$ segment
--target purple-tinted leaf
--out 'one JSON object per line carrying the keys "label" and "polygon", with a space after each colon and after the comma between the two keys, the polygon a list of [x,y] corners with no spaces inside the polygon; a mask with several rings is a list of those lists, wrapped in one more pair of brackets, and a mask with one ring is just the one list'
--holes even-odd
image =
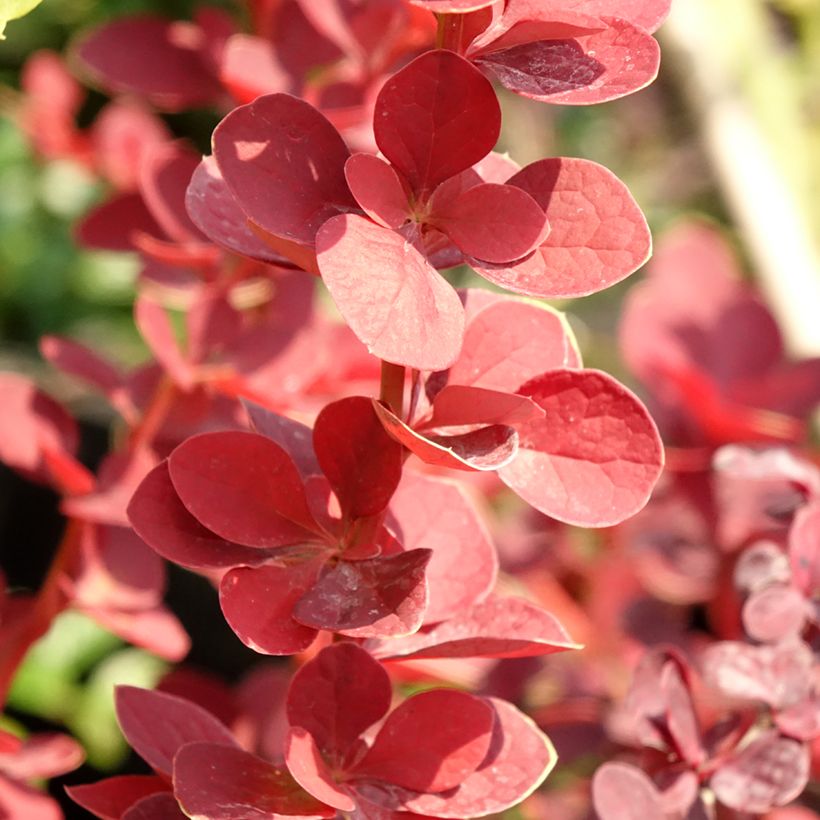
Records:
{"label": "purple-tinted leaf", "polygon": [[374,119],[375,138],[380,150],[405,177],[416,192],[432,189],[435,185],[465,170],[482,159],[492,150],[499,135],[501,115],[495,94],[489,81],[467,61],[450,51],[437,50],[429,52],[417,58],[387,81],[377,98]]}
{"label": "purple-tinted leaf", "polygon": [[661,819],[664,815],[664,806],[658,790],[646,774],[632,765],[618,762],[607,762],[597,770],[592,781],[592,795],[594,808],[601,820],[647,820],[651,817]]}
{"label": "purple-tinted leaf", "polygon": [[644,506],[662,468],[663,450],[656,428],[647,411],[635,396],[611,377],[599,371],[553,370],[526,383],[518,392],[532,399],[547,412],[545,418],[519,426],[519,452],[514,461],[498,473],[506,484],[539,511],[565,522],[583,526],[610,526],[628,518]]}
{"label": "purple-tinted leaf", "polygon": [[313,442],[317,458],[339,501],[345,518],[354,519],[377,514],[387,506],[401,478],[402,466],[402,448],[385,430],[374,410],[371,399],[355,396],[337,401],[325,406],[316,419],[313,432]]}
{"label": "purple-tinted leaf", "polygon": [[168,460],[168,470],[175,489],[186,508],[205,527],[227,539],[247,546],[273,547],[315,540],[311,533],[317,528],[309,509],[298,470],[286,452],[271,440],[258,434],[237,431],[202,434],[188,439],[174,450]]}
{"label": "purple-tinted leaf", "polygon": [[296,672],[290,686],[287,702],[288,720],[292,726],[301,727],[312,735],[321,751],[331,762],[339,763],[360,734],[386,714],[390,706],[392,691],[389,677],[380,664],[363,649],[351,642],[342,642],[325,648],[313,659]]}
{"label": "purple-tinted leaf", "polygon": [[384,660],[426,658],[451,658],[484,657],[507,658],[539,656],[578,648],[555,617],[534,604],[519,598],[491,598],[467,611],[459,614],[428,629],[405,638],[374,642],[367,646],[375,657]]}
{"label": "purple-tinted leaf", "polygon": [[447,368],[456,360],[461,346],[464,324],[464,311],[457,294],[413,245],[397,233],[356,215],[342,215],[329,220],[317,234],[316,243],[320,271],[329,291],[346,322],[373,355],[390,362],[423,370],[438,370]]}
{"label": "purple-tinted leaf", "polygon": [[427,590],[424,571],[432,553],[428,550],[413,550],[393,556],[353,561],[341,561],[325,571],[294,607],[293,618],[312,628],[343,632],[358,637],[385,637],[406,635],[415,632],[423,622],[427,600]]}
{"label": "purple-tinted leaf", "polygon": [[280,816],[335,817],[336,810],[321,803],[302,789],[286,769],[278,768],[245,750],[206,743],[192,743],[180,750],[174,761],[174,792],[187,816],[207,818],[207,820],[246,820],[250,817],[274,818]]}
{"label": "purple-tinted leaf", "polygon": [[710,780],[710,785],[718,800],[725,805],[738,811],[756,813],[764,813],[774,807],[787,804],[802,792],[808,780],[810,759],[808,747],[794,740],[782,737],[774,730],[761,735],[722,765]]}
{"label": "purple-tinted leaf", "polygon": [[325,221],[336,213],[356,208],[344,177],[344,164],[350,154],[340,135],[324,116],[306,102],[285,94],[271,94],[235,109],[222,121],[213,133],[213,151],[223,178],[241,208],[252,221],[269,233],[303,245],[312,245],[317,231]]}
{"label": "purple-tinted leaf", "polygon": [[[419,792],[442,792],[457,786],[480,765],[489,750],[494,724],[494,712],[486,702],[468,694],[452,690],[441,689],[424,692],[407,699],[387,717],[367,754],[352,770],[356,775],[380,780]],[[442,715],[449,715],[449,720],[442,721]]]}
{"label": "purple-tinted leaf", "polygon": [[150,765],[161,774],[171,775],[173,758],[179,749],[186,744],[197,742],[217,743],[227,747],[236,746],[236,742],[228,729],[217,719],[200,707],[186,700],[169,694],[127,686],[119,686],[116,690],[116,702],[117,716],[122,731],[132,748]]}
{"label": "purple-tinted leaf", "polygon": [[267,565],[255,568],[239,567],[225,574],[220,584],[220,604],[227,622],[243,643],[261,654],[288,655],[306,650],[316,637],[317,631],[293,620],[293,611],[296,604],[317,578],[323,559],[313,559],[291,566]]}

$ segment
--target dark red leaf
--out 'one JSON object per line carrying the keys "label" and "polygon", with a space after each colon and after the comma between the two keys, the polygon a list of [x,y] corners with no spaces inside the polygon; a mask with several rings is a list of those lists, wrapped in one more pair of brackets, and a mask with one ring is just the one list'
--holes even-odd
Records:
{"label": "dark red leaf", "polygon": [[348,159],[345,165],[345,176],[351,191],[362,209],[375,221],[387,228],[399,228],[410,218],[411,212],[408,196],[396,171],[387,163],[378,157],[367,154],[355,154]]}
{"label": "dark red leaf", "polygon": [[83,247],[102,250],[121,251],[134,251],[134,238],[137,233],[155,236],[162,236],[162,230],[148,210],[141,195],[136,193],[125,193],[116,195],[101,205],[95,208],[80,221],[75,230],[76,241]]}
{"label": "dark red leaf", "polygon": [[334,764],[340,763],[349,749],[364,731],[383,717],[389,709],[392,695],[390,680],[382,666],[363,649],[351,642],[341,642],[325,648],[313,659],[296,672],[290,686],[287,702],[288,720],[292,726],[303,728],[312,735],[322,753]]}
{"label": "dark red leaf", "polygon": [[324,407],[314,422],[313,439],[316,456],[338,499],[345,517],[352,519],[378,514],[387,506],[401,478],[402,466],[402,448],[386,432],[374,410],[371,399],[355,396],[334,402]]}
{"label": "dark red leaf", "polygon": [[456,361],[461,345],[464,326],[464,311],[457,294],[413,245],[397,233],[356,215],[340,215],[327,222],[317,234],[316,243],[319,266],[323,279],[347,324],[373,355],[390,362],[422,370],[444,370]]}
{"label": "dark red leaf", "polygon": [[468,321],[461,355],[449,372],[448,383],[473,386],[508,392],[516,392],[521,384],[550,369],[581,366],[581,359],[574,336],[564,316],[545,305],[528,302],[508,297],[483,308]]}
{"label": "dark red leaf", "polygon": [[292,617],[295,605],[317,578],[323,559],[313,559],[291,566],[266,565],[258,568],[241,567],[229,571],[220,582],[220,604],[226,620],[242,642],[257,652],[274,655],[288,655],[303,651],[311,645],[317,634],[316,630],[296,622]]}
{"label": "dark red leaf", "polygon": [[492,150],[499,135],[501,116],[494,90],[488,80],[466,60],[451,51],[438,50],[429,52],[417,58],[387,81],[377,98],[374,119],[375,138],[381,152],[404,175],[415,192],[429,191],[439,183],[465,170],[482,159]]}
{"label": "dark red leaf", "polygon": [[506,183],[523,189],[543,208],[550,226],[550,234],[531,256],[515,264],[496,266],[474,264],[479,273],[495,283],[516,292],[547,298],[577,297],[602,290],[620,281],[638,269],[650,257],[651,237],[643,214],[624,184],[606,168],[588,160],[568,158],[545,159],[527,166]]}
{"label": "dark red leaf", "polygon": [[453,481],[421,475],[406,471],[390,506],[388,521],[405,549],[432,549],[433,556],[426,570],[429,601],[424,621],[431,623],[447,619],[463,612],[485,598],[494,586],[497,572],[497,555],[479,511],[474,502],[461,485]]}
{"label": "dark red leaf", "polygon": [[416,631],[422,624],[427,603],[427,587],[425,581],[425,568],[431,557],[430,550],[414,550],[393,556],[353,561],[341,561],[325,572],[297,603],[292,616],[301,623],[314,628],[342,632],[357,637],[386,637],[407,635]]}
{"label": "dark red leaf", "polygon": [[180,750],[174,761],[174,792],[187,817],[204,817],[210,820],[246,820],[250,817],[306,816],[313,817],[335,817],[336,810],[321,803],[303,790],[286,769],[278,768],[245,750],[207,743],[191,743]]}
{"label": "dark red leaf", "polygon": [[732,758],[722,764],[710,781],[710,786],[721,803],[738,811],[754,813],[764,813],[774,807],[787,804],[801,793],[808,782],[810,763],[809,748],[802,743],[779,735],[776,731],[768,731],[759,736]]}
{"label": "dark red leaf", "polygon": [[200,51],[202,35],[190,23],[173,22],[157,17],[145,15],[140,17],[124,17],[98,28],[79,45],[78,56],[93,78],[108,90],[117,93],[134,93],[144,96],[160,109],[174,111],[210,104],[218,98],[221,88],[215,76],[209,71]]}
{"label": "dark red leaf", "polygon": [[444,435],[429,432],[421,433],[414,430],[384,406],[374,400],[373,405],[380,420],[389,434],[396,440],[426,463],[457,470],[496,470],[510,462],[517,454],[518,438],[516,431],[511,427],[503,425],[491,425],[467,432]]}
{"label": "dark red leaf", "polygon": [[168,791],[168,784],[159,777],[142,775],[126,775],[108,778],[93,784],[67,787],[66,791],[73,800],[88,811],[104,820],[119,820],[127,809],[138,800],[155,793]]}
{"label": "dark red leaf", "polygon": [[287,453],[273,441],[259,434],[238,431],[201,434],[188,439],[174,450],[168,460],[168,469],[174,488],[188,511],[209,530],[231,541],[253,547],[275,547],[315,540],[316,525],[310,512],[299,472]]}
{"label": "dark red leaf", "polygon": [[559,520],[582,526],[610,526],[628,518],[644,506],[660,474],[663,463],[663,449],[655,426],[647,411],[635,396],[611,377],[601,371],[553,370],[523,385],[518,392],[531,398],[546,411],[546,418],[519,427],[520,446],[516,459],[498,473],[503,481],[536,509]]}
{"label": "dark red leaf", "polygon": [[180,809],[177,801],[171,793],[161,793],[144,797],[133,804],[122,816],[122,820],[183,820],[186,816]]}
{"label": "dark red leaf", "polygon": [[471,187],[441,207],[435,207],[429,222],[443,232],[468,256],[494,264],[511,262],[525,256],[542,244],[550,230],[543,210],[527,192],[513,185],[483,183]]}
{"label": "dark red leaf", "polygon": [[641,770],[629,764],[617,762],[607,762],[597,770],[592,781],[592,795],[594,808],[601,820],[645,820],[664,817],[664,807],[660,793],[648,776]]}
{"label": "dark red leaf", "polygon": [[337,785],[329,768],[322,758],[318,747],[312,735],[303,728],[295,727],[290,729],[285,744],[285,761],[289,771],[296,781],[316,799],[344,812],[352,812],[355,808],[355,803],[348,793]]}
{"label": "dark red leaf", "polygon": [[213,133],[213,152],[223,178],[241,208],[252,221],[266,232],[303,245],[312,245],[319,228],[334,214],[356,208],[345,179],[343,167],[350,153],[339,133],[320,113],[306,102],[285,94],[271,94],[235,109],[222,121]]}
{"label": "dark red leaf", "polygon": [[519,598],[492,598],[429,629],[404,638],[370,643],[368,647],[375,657],[385,660],[424,658],[456,658],[479,657],[509,658],[538,656],[578,648],[555,617],[534,604]]}
{"label": "dark red leaf", "polygon": [[494,710],[493,735],[488,753],[477,769],[466,777],[454,792],[443,794],[423,794],[404,798],[402,805],[414,812],[432,817],[475,817],[504,812],[530,795],[544,780],[557,762],[557,755],[549,740],[528,717],[511,704],[496,698],[485,700]]}
{"label": "dark red leaf", "polygon": [[[387,717],[367,754],[351,771],[357,776],[377,779],[419,792],[442,792],[457,786],[478,768],[489,751],[495,717],[492,708],[483,700],[456,690],[439,689],[423,692],[406,700]],[[442,721],[443,715],[450,717]]]}
{"label": "dark red leaf", "polygon": [[125,737],[136,752],[159,773],[171,776],[172,762],[177,751],[186,744],[197,742],[217,743],[229,747],[237,744],[228,729],[217,719],[200,707],[186,700],[169,694],[127,686],[117,686],[115,697],[118,721]]}

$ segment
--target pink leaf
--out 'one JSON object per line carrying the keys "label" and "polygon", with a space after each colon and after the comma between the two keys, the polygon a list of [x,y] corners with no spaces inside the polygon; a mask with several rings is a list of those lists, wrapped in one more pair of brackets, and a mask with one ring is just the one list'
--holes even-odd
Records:
{"label": "pink leaf", "polygon": [[225,183],[213,157],[204,157],[193,173],[185,197],[185,206],[192,221],[209,239],[227,250],[271,264],[287,264],[287,260],[275,252],[248,227],[246,216]]}
{"label": "pink leaf", "polygon": [[122,375],[112,364],[96,352],[85,346],[59,336],[45,336],[40,339],[40,349],[43,355],[54,367],[91,385],[107,395],[115,394],[124,387]]}
{"label": "pink leaf", "polygon": [[172,771],[172,760],[179,749],[186,744],[200,741],[235,746],[236,742],[228,729],[217,719],[200,707],[186,700],[169,694],[127,686],[117,686],[115,698],[118,722],[131,747],[157,772],[170,776]]}
{"label": "pink leaf", "polygon": [[664,817],[664,807],[660,793],[648,776],[641,770],[631,765],[618,762],[607,762],[597,770],[592,780],[592,795],[594,808],[601,820],[645,820]]}
{"label": "pink leaf", "polygon": [[485,700],[494,710],[493,735],[488,753],[477,769],[466,777],[455,791],[449,794],[424,794],[406,797],[402,802],[403,807],[417,813],[434,817],[451,818],[475,817],[504,812],[530,795],[544,780],[557,762],[557,755],[549,740],[537,727],[532,720],[511,704],[496,698]]}
{"label": "pink leaf", "polygon": [[319,749],[312,735],[299,726],[290,729],[285,744],[285,760],[289,771],[296,781],[316,799],[344,812],[352,812],[355,808],[355,803],[347,792],[339,787],[334,781],[330,770],[320,754]]}
{"label": "pink leaf", "polygon": [[[350,772],[357,776],[377,779],[419,792],[441,792],[456,787],[478,768],[489,750],[494,724],[494,712],[486,702],[468,694],[452,690],[442,689],[427,691],[407,699],[387,717],[367,754]],[[449,719],[443,722],[442,715],[448,715]]]}
{"label": "pink leaf", "polygon": [[457,13],[466,13],[493,5],[496,0],[408,0],[411,4],[428,10],[434,13],[442,14]]}
{"label": "pink leaf", "polygon": [[351,191],[365,213],[381,225],[388,228],[399,228],[410,218],[411,212],[407,194],[397,173],[388,163],[376,156],[365,154],[355,154],[348,159],[345,165],[345,176]]}
{"label": "pink leaf", "polygon": [[514,428],[502,425],[488,426],[462,434],[442,435],[427,432],[423,433],[415,431],[384,406],[374,400],[373,405],[377,415],[389,434],[396,440],[426,463],[457,470],[496,470],[513,460],[517,450],[518,438]]}
{"label": "pink leaf", "polygon": [[181,350],[166,310],[161,305],[145,296],[139,296],[136,301],[134,310],[135,320],[140,333],[158,361],[177,385],[188,391],[194,384],[195,378],[193,367]]}
{"label": "pink leaf", "polygon": [[220,67],[220,79],[236,100],[241,104],[249,103],[262,95],[277,92],[288,92],[293,90],[294,82],[287,70],[279,61],[277,51],[273,43],[264,37],[240,33],[230,37],[225,46]]}
{"label": "pink leaf", "polygon": [[608,375],[599,371],[553,370],[523,385],[518,392],[533,399],[546,413],[546,418],[519,427],[520,448],[516,459],[499,473],[506,484],[539,511],[565,522],[583,526],[611,526],[634,514],[644,506],[660,474],[663,463],[663,450],[655,425],[644,407],[633,394]]}
{"label": "pink leaf", "polygon": [[722,765],[711,778],[710,785],[718,800],[725,805],[738,811],[754,813],[764,813],[776,806],[782,806],[799,796],[808,782],[810,762],[809,750],[807,746],[794,740],[782,737],[774,730],[761,735]]}
{"label": "pink leaf", "polygon": [[374,410],[371,399],[355,396],[337,401],[325,406],[316,419],[313,432],[313,442],[317,458],[338,499],[346,520],[378,514],[387,506],[401,478],[402,466],[402,449],[386,432]]}
{"label": "pink leaf", "polygon": [[284,450],[268,438],[254,433],[235,431],[203,434],[189,438],[174,450],[168,460],[168,469],[174,488],[188,511],[209,530],[231,541],[253,547],[274,547],[314,540],[310,533],[317,529],[306,500],[301,478],[293,462]]}
{"label": "pink leaf", "polygon": [[383,637],[407,635],[417,630],[422,624],[427,602],[427,590],[424,571],[431,556],[430,550],[414,550],[393,556],[353,561],[341,561],[321,575],[318,581],[295,605],[293,617],[299,622],[317,629],[340,631],[359,637]]}
{"label": "pink leaf", "polygon": [[425,619],[426,623],[434,623],[457,615],[485,598],[495,584],[497,569],[497,555],[484,523],[475,504],[459,484],[443,479],[424,476],[406,471],[390,506],[388,521],[406,550],[432,549],[433,556],[426,570],[429,598]]}
{"label": "pink leaf", "polygon": [[482,159],[493,149],[500,130],[500,109],[492,86],[484,76],[467,61],[453,52],[440,50],[429,52],[417,58],[386,82],[377,98],[374,119],[375,138],[380,150],[405,177],[415,192],[430,190],[439,183],[465,170]]}
{"label": "pink leaf", "polygon": [[147,474],[135,492],[128,507],[128,517],[137,534],[162,557],[191,569],[219,568],[261,562],[268,558],[268,552],[235,544],[218,536],[201,525],[186,509],[179,499],[169,476],[167,462],[163,462]]}
{"label": "pink leaf", "polygon": [[804,507],[796,513],[789,535],[789,558],[794,584],[807,595],[815,594],[820,587],[820,504],[815,502]]}
{"label": "pink leaf", "polygon": [[312,245],[318,229],[334,214],[356,208],[345,180],[343,167],[350,153],[338,132],[319,112],[307,103],[285,94],[274,94],[261,97],[249,104],[235,109],[222,121],[213,134],[214,155],[222,175],[240,207],[253,222],[269,233],[303,245]]}
{"label": "pink leaf", "polygon": [[644,216],[624,184],[603,166],[583,159],[558,158],[542,160],[527,166],[506,183],[518,187],[530,194],[546,214],[550,227],[549,235],[533,254],[520,262],[506,266],[473,265],[479,273],[498,285],[517,292],[546,298],[575,297],[597,292],[619,282],[639,268],[648,259],[651,249],[651,238]]}
{"label": "pink leaf", "polygon": [[444,387],[434,398],[432,415],[428,421],[424,422],[424,428],[435,428],[479,424],[498,424],[513,425],[544,418],[544,411],[528,398],[511,393],[498,391],[479,387],[452,384]]}
{"label": "pink leaf", "polygon": [[127,775],[108,778],[93,784],[67,787],[66,791],[72,800],[96,816],[106,820],[119,820],[127,809],[138,800],[159,792],[166,792],[169,788],[165,781],[156,776],[136,775]]}
{"label": "pink leaf", "polygon": [[191,743],[180,750],[174,761],[174,791],[187,817],[205,817],[209,820],[245,820],[250,817],[306,816],[315,817],[335,817],[335,810],[321,803],[302,789],[288,772],[242,749],[206,743]]}
{"label": "pink leaf", "polygon": [[290,724],[304,729],[312,735],[322,753],[335,764],[340,763],[349,749],[363,732],[386,714],[390,706],[392,691],[389,677],[383,667],[363,649],[349,641],[327,647],[295,673],[290,686],[287,702],[287,713]]}
{"label": "pink leaf", "polygon": [[469,188],[459,196],[449,201],[441,208],[434,208],[429,222],[441,230],[466,254],[480,260],[497,264],[514,261],[530,253],[546,239],[549,228],[544,212],[537,202],[525,191],[513,185],[482,183]]}
{"label": "pink leaf", "polygon": [[486,389],[514,392],[525,382],[549,369],[581,366],[580,355],[573,335],[563,315],[545,307],[511,298],[507,298],[481,309],[468,323],[461,355],[449,372],[448,383],[481,387]]}
{"label": "pink leaf", "polygon": [[555,617],[534,604],[519,598],[492,598],[429,629],[404,638],[372,643],[367,646],[376,658],[385,660],[427,658],[455,658],[480,657],[509,658],[539,656],[578,648]]}
{"label": "pink leaf", "polygon": [[424,370],[446,369],[456,360],[461,346],[464,324],[464,311],[456,292],[435,270],[415,247],[400,235],[355,215],[336,216],[323,226],[316,238],[316,244],[320,271],[329,291],[346,322],[373,355],[390,362]]}
{"label": "pink leaf", "polygon": [[774,584],[752,594],[744,604],[742,612],[743,625],[748,635],[754,640],[764,642],[775,642],[800,635],[810,610],[802,594],[793,586],[782,584]]}
{"label": "pink leaf", "polygon": [[27,738],[19,749],[7,756],[0,756],[0,768],[5,776],[20,780],[30,780],[36,778],[50,779],[74,770],[83,763],[85,756],[83,749],[77,741],[67,735],[56,733],[42,733]]}
{"label": "pink leaf", "polygon": [[268,565],[256,568],[239,567],[230,571],[223,577],[220,586],[220,602],[223,613],[230,626],[244,644],[257,652],[274,655],[288,655],[303,651],[311,645],[317,634],[316,630],[296,622],[292,617],[295,605],[316,580],[322,561],[318,559],[287,567]]}
{"label": "pink leaf", "polygon": [[623,19],[650,32],[654,32],[668,15],[672,0],[559,0],[559,8],[599,17],[615,17]]}
{"label": "pink leaf", "polygon": [[806,700],[776,714],[775,723],[781,733],[795,739],[811,743],[816,737],[820,736],[820,694],[811,696]]}
{"label": "pink leaf", "polygon": [[140,17],[125,17],[98,28],[79,45],[78,56],[93,78],[108,90],[118,93],[134,93],[144,96],[160,109],[174,111],[211,104],[216,100],[221,90],[218,82],[208,69],[199,50],[202,44],[200,32],[190,23],[170,22],[162,18],[144,15]]}

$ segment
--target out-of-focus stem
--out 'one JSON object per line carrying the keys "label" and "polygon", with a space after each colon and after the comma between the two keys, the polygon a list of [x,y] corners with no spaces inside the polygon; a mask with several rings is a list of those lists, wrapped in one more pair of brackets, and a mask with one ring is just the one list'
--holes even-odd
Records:
{"label": "out-of-focus stem", "polygon": [[[676,73],[692,108],[697,114],[704,141],[726,200],[753,260],[761,288],[778,320],[791,352],[800,355],[820,355],[820,321],[817,316],[820,303],[820,250],[812,241],[808,218],[801,209],[796,195],[775,162],[772,146],[766,141],[740,89],[739,79],[725,55],[724,30],[714,18],[714,0],[677,0],[667,22],[661,31],[665,52],[676,65]],[[765,64],[765,56],[755,53],[758,64]]]}

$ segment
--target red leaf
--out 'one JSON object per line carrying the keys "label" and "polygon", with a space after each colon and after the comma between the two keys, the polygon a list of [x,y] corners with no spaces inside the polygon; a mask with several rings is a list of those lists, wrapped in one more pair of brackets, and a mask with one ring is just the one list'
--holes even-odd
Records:
{"label": "red leaf", "polygon": [[56,733],[43,733],[28,737],[22,744],[20,748],[10,754],[0,756],[0,766],[4,775],[10,778],[20,780],[29,780],[37,778],[47,779],[61,775],[74,770],[83,763],[85,756],[84,751],[77,741],[67,735]]}
{"label": "red leaf", "polygon": [[105,820],[119,820],[125,811],[139,799],[160,792],[167,792],[168,786],[165,781],[156,776],[134,775],[127,775],[108,778],[93,784],[67,787],[66,791],[72,800],[93,814]]}
{"label": "red leaf", "polygon": [[408,196],[398,175],[391,165],[378,157],[366,154],[355,154],[348,159],[345,165],[345,176],[350,189],[358,203],[369,217],[386,228],[399,228],[410,218],[411,212]]}
{"label": "red leaf", "polygon": [[122,816],[122,820],[183,820],[187,816],[182,813],[174,796],[169,793],[161,793],[144,797],[133,804]]}
{"label": "red leaf", "polygon": [[768,731],[759,736],[732,758],[722,764],[710,781],[710,786],[719,801],[729,807],[743,812],[764,813],[776,806],[782,806],[799,796],[808,782],[810,765],[809,750],[807,746],[794,740],[782,737],[775,731]]}
{"label": "red leaf", "polygon": [[383,717],[389,709],[392,695],[390,680],[382,666],[363,649],[349,641],[327,646],[314,658],[297,671],[292,680],[287,698],[287,713],[290,724],[304,729],[312,735],[322,753],[335,765],[341,763],[346,753],[364,731]]}
{"label": "red leaf", "polygon": [[574,336],[564,316],[546,306],[507,297],[480,310],[467,324],[461,356],[449,370],[448,383],[473,386],[508,392],[517,391],[520,385],[549,369],[581,367],[581,361]]}
{"label": "red leaf", "polygon": [[248,227],[247,218],[223,179],[214,157],[204,157],[194,172],[186,192],[185,206],[192,221],[209,239],[230,251],[271,264],[288,264],[287,260],[275,252]]}
{"label": "red leaf", "polygon": [[344,175],[344,164],[350,154],[342,138],[324,116],[306,102],[284,94],[262,96],[249,104],[235,109],[222,121],[213,133],[213,152],[223,177],[239,205],[253,222],[268,233],[305,245],[312,245],[317,231],[325,221],[340,211],[355,209],[355,202],[349,192]]}
{"label": "red leaf", "polygon": [[[419,792],[442,792],[456,787],[478,768],[489,750],[494,724],[494,712],[485,701],[462,692],[442,689],[426,691],[409,698],[389,714],[367,754],[350,772],[357,776],[377,779]],[[442,720],[442,715],[449,715],[449,720]]]}
{"label": "red leaf", "polygon": [[502,425],[488,426],[462,434],[444,435],[417,432],[382,405],[374,400],[373,405],[380,420],[389,434],[396,440],[426,463],[452,469],[494,471],[511,461],[517,452],[518,438],[514,428]]}
{"label": "red leaf", "polygon": [[369,649],[377,658],[384,660],[427,658],[456,658],[479,657],[508,658],[539,656],[578,648],[555,617],[537,606],[519,598],[492,598],[427,630],[404,638],[367,644]]}
{"label": "red leaf", "polygon": [[614,525],[634,514],[644,506],[660,474],[663,463],[663,450],[655,425],[644,407],[633,394],[608,375],[599,371],[553,370],[523,385],[518,392],[531,398],[546,411],[546,418],[519,427],[520,447],[516,459],[498,473],[505,483],[540,512],[567,523],[597,527]]}
{"label": "red leaf", "polygon": [[220,70],[220,79],[236,100],[241,104],[250,103],[261,95],[292,90],[294,84],[293,79],[284,66],[280,63],[276,49],[269,39],[258,36],[240,33],[229,38],[224,48]]}
{"label": "red leaf", "polygon": [[335,810],[321,803],[304,791],[288,772],[244,750],[207,743],[191,743],[180,750],[174,761],[174,786],[175,794],[186,815],[214,820],[245,820],[250,817],[306,816],[315,817],[335,817]]}
{"label": "red leaf", "polygon": [[316,243],[320,271],[329,291],[346,322],[373,355],[393,363],[424,370],[446,369],[456,360],[461,346],[464,324],[464,311],[456,292],[435,270],[415,247],[400,235],[356,215],[340,215],[328,221],[317,234]]}
{"label": "red leaf", "polygon": [[258,653],[275,655],[288,655],[303,651],[311,645],[317,634],[316,630],[300,624],[293,619],[294,606],[315,581],[323,560],[317,559],[288,567],[269,565],[256,568],[239,567],[230,571],[223,577],[220,586],[220,604],[227,622],[243,643]]}
{"label": "red leaf", "polygon": [[664,817],[664,807],[660,793],[648,776],[641,770],[629,764],[617,762],[608,762],[597,769],[592,781],[592,795],[594,808],[601,820],[645,820]]}
{"label": "red leaf", "polygon": [[135,492],[128,507],[128,517],[137,534],[162,557],[191,569],[220,568],[262,562],[269,557],[269,552],[238,545],[223,539],[205,528],[186,510],[177,495],[168,473],[167,462],[163,462],[147,474]]}
{"label": "red leaf", "polygon": [[439,183],[465,170],[483,158],[492,150],[499,135],[501,116],[494,90],[488,80],[467,61],[453,52],[440,50],[428,52],[417,58],[386,82],[377,98],[374,119],[375,138],[381,152],[406,178],[415,192],[429,191]]}
{"label": "red leaf", "polygon": [[289,771],[296,781],[316,799],[344,812],[353,812],[356,806],[349,794],[335,783],[331,771],[321,756],[313,736],[301,727],[290,728],[285,744],[285,761]]}
{"label": "red leaf", "polygon": [[94,350],[65,338],[54,336],[42,336],[39,344],[42,355],[55,367],[64,373],[69,374],[96,388],[108,396],[115,394],[124,388],[123,376],[114,366]]}
{"label": "red leaf", "polygon": [[543,418],[544,411],[528,398],[511,393],[458,384],[447,384],[434,398],[432,408],[432,417],[423,423],[423,428],[436,428],[477,424],[495,424],[516,425]]}
{"label": "red leaf", "polygon": [[387,506],[400,480],[402,471],[402,449],[386,432],[375,412],[371,400],[364,397],[354,396],[334,402],[324,407],[314,422],[313,439],[316,456],[340,503],[345,518],[349,520],[377,514]]}
{"label": "red leaf", "polygon": [[426,570],[429,600],[425,618],[426,623],[434,623],[457,615],[485,598],[494,586],[497,572],[497,554],[476,505],[460,485],[453,481],[419,475],[406,471],[389,508],[388,523],[406,550],[432,549],[433,556]]}
{"label": "red leaf", "polygon": [[466,254],[477,259],[496,264],[514,261],[530,253],[546,239],[549,227],[543,210],[531,196],[520,188],[513,185],[482,183],[469,188],[457,197],[445,203],[443,208],[435,207],[429,222],[442,231]]}
{"label": "red leaf", "polygon": [[506,183],[518,187],[530,194],[546,214],[550,227],[550,234],[531,256],[513,265],[503,266],[474,265],[479,273],[498,285],[520,293],[549,298],[582,296],[602,290],[620,281],[638,269],[648,259],[651,249],[651,237],[643,214],[624,184],[603,166],[583,159],[558,158],[542,160],[527,166]]}
{"label": "red leaf", "polygon": [[493,5],[496,0],[408,0],[411,4],[428,10],[434,13],[442,14],[453,13],[464,13],[473,11]]}
{"label": "red leaf", "polygon": [[650,32],[654,32],[668,15],[672,0],[559,0],[560,8],[598,17],[617,17],[628,21]]}
{"label": "red leaf", "polygon": [[201,33],[190,23],[170,22],[161,18],[146,15],[139,17],[132,16],[116,20],[97,29],[79,45],[78,56],[93,78],[108,90],[117,93],[134,93],[144,96],[161,109],[173,111],[210,104],[217,99],[221,91],[219,83],[207,68],[201,53]]}
{"label": "red leaf", "polygon": [[776,709],[788,708],[807,698],[811,685],[811,672],[814,662],[811,650],[805,643],[795,640],[769,646],[752,646],[741,642],[723,641],[713,645],[705,651],[702,661],[706,681],[728,697],[746,701],[760,700]]}
{"label": "red leaf", "polygon": [[159,363],[178,386],[185,390],[190,390],[195,381],[194,369],[180,349],[167,313],[162,306],[143,295],[137,298],[134,311],[135,321],[140,333]]}
{"label": "red leaf", "polygon": [[393,556],[353,561],[341,561],[326,571],[294,606],[293,617],[301,623],[314,628],[347,633],[359,637],[387,637],[411,634],[421,627],[427,602],[427,589],[424,572],[431,555],[430,550],[414,550]]}
{"label": "red leaf", "polygon": [[775,642],[800,635],[810,610],[802,594],[793,586],[782,584],[774,584],[752,594],[744,604],[742,612],[743,625],[747,633],[753,640],[763,642]]}
{"label": "red leaf", "polygon": [[511,704],[495,698],[485,700],[494,710],[494,727],[489,752],[476,770],[467,776],[452,794],[425,794],[404,798],[402,806],[414,812],[433,817],[450,817],[454,818],[475,817],[504,812],[530,795],[544,780],[557,762],[557,755],[549,740],[537,727],[532,720]]}
{"label": "red leaf", "polygon": [[123,251],[134,251],[134,237],[136,233],[158,236],[162,236],[162,230],[148,210],[141,195],[136,193],[126,193],[116,195],[91,211],[78,224],[75,230],[76,241],[83,247],[102,250]]}
{"label": "red leaf", "polygon": [[231,431],[203,434],[189,438],[174,450],[168,460],[169,473],[177,493],[188,511],[209,530],[231,541],[253,547],[276,547],[315,540],[316,525],[309,510],[301,478],[293,462],[284,450],[268,438],[254,433]]}
{"label": "red leaf", "polygon": [[118,722],[128,742],[141,757],[160,774],[171,775],[173,757],[181,747],[188,743],[201,742],[218,743],[224,746],[235,746],[236,742],[228,729],[217,719],[200,707],[186,700],[169,694],[127,686],[117,686],[115,697]]}

